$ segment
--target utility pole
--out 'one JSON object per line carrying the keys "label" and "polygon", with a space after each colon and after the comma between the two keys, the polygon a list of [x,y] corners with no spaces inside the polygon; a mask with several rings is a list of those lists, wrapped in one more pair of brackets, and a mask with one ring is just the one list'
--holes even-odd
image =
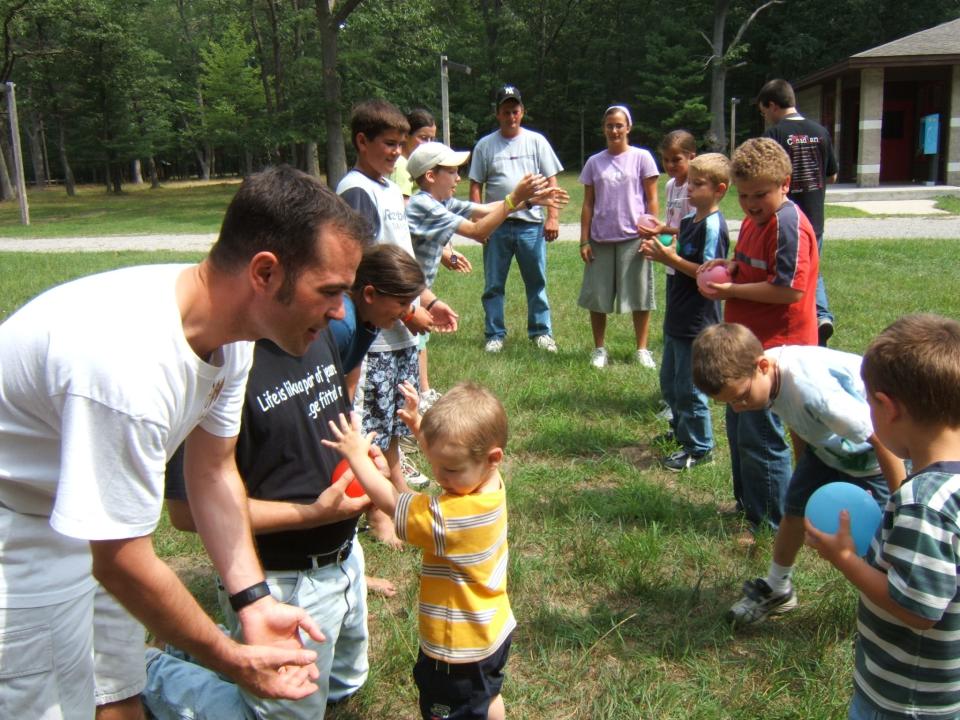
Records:
{"label": "utility pole", "polygon": [[10,120],[11,138],[14,160],[14,172],[20,211],[21,225],[30,225],[28,198],[27,197],[18,119],[15,95],[15,86],[13,82],[6,82],[4,90],[7,97],[7,107]]}
{"label": "utility pole", "polygon": [[451,69],[459,71],[470,76],[472,70],[469,66],[454,62],[449,61],[446,55],[440,55],[441,100],[441,112],[442,132],[443,142],[450,147],[449,93],[448,95],[449,70]]}
{"label": "utility pole", "polygon": [[730,133],[729,156],[732,157],[735,146],[735,139],[736,121],[735,110],[740,101],[740,99],[736,97],[730,97]]}

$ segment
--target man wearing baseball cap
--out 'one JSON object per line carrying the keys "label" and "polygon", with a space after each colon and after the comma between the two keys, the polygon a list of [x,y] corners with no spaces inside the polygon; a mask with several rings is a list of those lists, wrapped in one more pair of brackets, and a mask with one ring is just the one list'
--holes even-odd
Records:
{"label": "man wearing baseball cap", "polygon": [[[512,259],[516,257],[525,287],[528,307],[528,337],[541,349],[556,353],[557,346],[552,335],[550,309],[546,291],[546,243],[555,240],[559,232],[557,205],[547,205],[546,221],[539,207],[518,208],[487,240],[483,249],[485,287],[482,299],[485,315],[486,352],[496,353],[502,350],[507,331],[504,319],[505,286]],[[486,201],[516,202],[510,192],[522,178],[531,173],[545,177],[549,188],[558,186],[556,176],[563,168],[545,137],[537,132],[521,127],[524,108],[519,90],[514,85],[503,85],[496,94],[496,113],[499,129],[481,139],[475,147],[469,174],[471,202],[480,202],[485,187]]]}

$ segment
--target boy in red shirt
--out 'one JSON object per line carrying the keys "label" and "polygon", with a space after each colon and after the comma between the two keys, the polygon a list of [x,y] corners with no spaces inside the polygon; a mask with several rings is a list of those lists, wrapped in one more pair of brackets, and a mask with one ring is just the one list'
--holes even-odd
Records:
{"label": "boy in red shirt", "polygon": [[[745,213],[732,261],[716,260],[703,264],[701,271],[724,263],[732,277],[731,283],[709,284],[725,302],[724,322],[745,324],[760,340],[764,349],[785,345],[818,345],[815,293],[819,262],[815,234],[806,216],[787,196],[792,168],[789,158],[779,144],[768,138],[750,139],[736,149],[732,159],[732,173],[740,204]],[[780,419],[768,409],[736,413],[728,403],[726,415],[727,436],[730,448],[735,500],[754,528],[766,522],[776,529],[780,520],[786,491],[791,475],[791,456]]]}

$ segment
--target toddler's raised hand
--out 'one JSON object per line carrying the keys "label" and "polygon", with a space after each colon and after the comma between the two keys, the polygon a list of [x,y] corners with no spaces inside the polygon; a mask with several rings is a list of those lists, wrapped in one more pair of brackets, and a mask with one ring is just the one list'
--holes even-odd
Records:
{"label": "toddler's raised hand", "polygon": [[413,384],[406,380],[397,387],[404,399],[404,407],[398,410],[397,415],[415,434],[419,428],[420,421],[419,404],[419,393]]}
{"label": "toddler's raised hand", "polygon": [[362,433],[360,427],[360,417],[355,413],[351,412],[349,421],[343,413],[339,414],[338,421],[328,421],[333,440],[321,439],[322,444],[337,450],[348,459],[367,456],[375,432],[365,437]]}

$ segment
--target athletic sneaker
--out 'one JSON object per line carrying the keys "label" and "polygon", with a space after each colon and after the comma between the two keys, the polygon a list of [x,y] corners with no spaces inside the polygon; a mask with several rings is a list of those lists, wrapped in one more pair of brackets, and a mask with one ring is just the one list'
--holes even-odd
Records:
{"label": "athletic sneaker", "polygon": [[834,324],[829,318],[825,317],[818,318],[818,345],[822,347],[827,347],[828,340],[831,338],[834,333]]}
{"label": "athletic sneaker", "polygon": [[662,401],[661,400],[662,409],[658,411],[655,415],[656,418],[664,420],[668,422],[673,422],[673,415],[672,410],[669,405]]}
{"label": "athletic sneaker", "polygon": [[551,353],[556,353],[558,349],[555,341],[550,335],[541,335],[534,338],[533,341],[536,347]]}
{"label": "athletic sneaker", "polygon": [[609,360],[607,351],[604,347],[594,348],[591,354],[590,363],[594,368],[601,369],[607,367]]}
{"label": "athletic sneaker", "polygon": [[775,596],[764,578],[757,578],[745,582],[743,586],[743,597],[734,604],[726,615],[726,620],[731,623],[743,626],[761,622],[771,615],[777,615],[786,613],[795,609],[798,605],[796,594],[792,586],[787,592]]}
{"label": "athletic sneaker", "polygon": [[489,353],[499,353],[503,348],[504,343],[502,338],[492,338],[485,343],[484,350]]}
{"label": "athletic sneaker", "polygon": [[651,352],[646,349],[641,349],[636,351],[635,357],[637,362],[642,366],[651,369],[656,369],[656,362]]}
{"label": "athletic sneaker", "polygon": [[710,451],[700,454],[696,454],[690,453],[685,450],[680,450],[662,459],[661,463],[665,468],[674,472],[680,472],[684,470],[690,469],[698,465],[712,462],[712,455]]}
{"label": "athletic sneaker", "polygon": [[416,439],[411,436],[400,436],[398,443],[401,452],[412,455],[420,452],[420,449]]}
{"label": "athletic sneaker", "polygon": [[428,486],[430,482],[429,478],[421,473],[406,457],[404,453],[400,451],[399,459],[402,473],[406,483],[411,489],[418,490],[422,490]]}
{"label": "athletic sneaker", "polygon": [[441,398],[442,394],[432,388],[419,395],[419,410],[421,414],[425,413],[435,402]]}

